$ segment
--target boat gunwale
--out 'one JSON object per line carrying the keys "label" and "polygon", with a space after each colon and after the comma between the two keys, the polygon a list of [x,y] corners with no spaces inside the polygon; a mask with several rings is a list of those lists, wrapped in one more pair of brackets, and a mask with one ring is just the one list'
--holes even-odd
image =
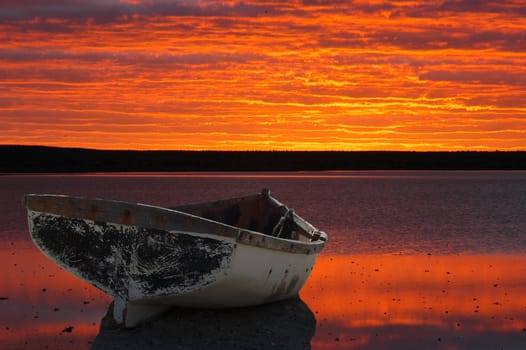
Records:
{"label": "boat gunwale", "polygon": [[[233,238],[240,244],[298,254],[316,254],[323,249],[327,236],[324,232],[318,230],[294,212],[295,222],[304,228],[315,230],[309,233],[318,239],[311,241],[302,241],[272,236],[259,232],[230,225],[170,208],[140,203],[133,203],[124,201],[55,194],[25,194],[22,202],[28,210],[60,216],[92,221],[96,224],[101,222],[129,226],[135,226],[153,229],[159,229],[173,234],[182,233],[193,233],[200,235],[215,236]],[[240,197],[237,199],[254,197],[262,194],[257,194],[250,196]],[[277,203],[282,204],[268,194],[269,198]],[[103,213],[111,217],[101,217]],[[134,209],[137,215],[132,215]],[[101,207],[107,209],[101,211]],[[195,225],[196,221],[199,225]]]}

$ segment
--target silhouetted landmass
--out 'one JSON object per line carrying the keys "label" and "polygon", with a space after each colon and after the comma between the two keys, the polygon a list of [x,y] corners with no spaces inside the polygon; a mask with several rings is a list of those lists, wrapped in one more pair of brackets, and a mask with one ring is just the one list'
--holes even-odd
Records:
{"label": "silhouetted landmass", "polygon": [[36,146],[0,146],[0,173],[44,173],[67,172],[160,172],[183,171],[304,171],[327,170],[526,170],[526,151],[511,152],[409,152],[387,151],[358,151],[354,152],[338,151],[167,151],[114,151]]}

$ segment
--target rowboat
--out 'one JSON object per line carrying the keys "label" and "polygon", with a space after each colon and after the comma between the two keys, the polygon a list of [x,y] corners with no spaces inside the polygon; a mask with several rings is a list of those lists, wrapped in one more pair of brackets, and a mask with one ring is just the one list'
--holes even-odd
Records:
{"label": "rowboat", "polygon": [[311,273],[317,256],[327,240],[327,234],[319,230],[272,196],[269,190],[265,189],[258,194],[212,202],[173,207],[163,207],[119,201],[71,196],[42,194],[26,194],[23,201],[27,208],[29,231],[33,241],[43,254],[67,271],[114,297],[113,317],[116,324],[125,327],[133,327],[164,312],[171,307],[221,308],[240,307],[264,304],[296,296]]}

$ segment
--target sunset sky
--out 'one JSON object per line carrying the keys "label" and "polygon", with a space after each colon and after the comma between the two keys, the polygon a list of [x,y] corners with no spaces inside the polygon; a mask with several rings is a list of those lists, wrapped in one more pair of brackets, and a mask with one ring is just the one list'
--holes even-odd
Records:
{"label": "sunset sky", "polygon": [[95,0],[1,0],[0,5],[0,144],[22,144],[111,149],[280,150],[526,150],[526,2],[522,0],[367,1],[363,0],[247,1]]}

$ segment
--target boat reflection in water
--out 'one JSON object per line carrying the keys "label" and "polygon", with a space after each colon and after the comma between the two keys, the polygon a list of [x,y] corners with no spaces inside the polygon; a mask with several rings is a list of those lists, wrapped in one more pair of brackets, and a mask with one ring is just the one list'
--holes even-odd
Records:
{"label": "boat reflection in water", "polygon": [[312,312],[300,298],[296,297],[291,299],[270,304],[244,308],[234,308],[222,310],[213,310],[174,308],[162,317],[132,330],[117,330],[112,327],[112,305],[101,325],[101,331],[92,345],[91,350],[104,349],[124,349],[128,350],[149,348],[153,346],[157,349],[240,349],[310,349],[311,339],[314,335],[316,321]]}
{"label": "boat reflection in water", "polygon": [[319,258],[313,275],[301,293],[303,300],[310,305],[318,321],[316,335],[312,342],[312,349],[350,348],[371,349],[502,349],[526,349],[526,256],[475,255],[471,256],[394,255],[326,256]]}

